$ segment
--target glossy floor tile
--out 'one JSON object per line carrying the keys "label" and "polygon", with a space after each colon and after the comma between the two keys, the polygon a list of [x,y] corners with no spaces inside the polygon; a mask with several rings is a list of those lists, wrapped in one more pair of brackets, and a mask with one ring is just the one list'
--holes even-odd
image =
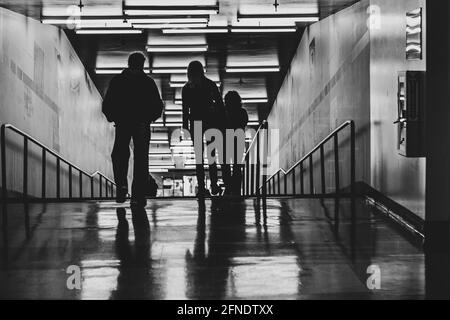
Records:
{"label": "glossy floor tile", "polygon": [[[253,200],[239,201],[208,201],[203,206],[195,200],[166,200],[152,201],[145,210],[133,212],[112,202],[93,203],[13,205],[8,206],[8,229],[2,236],[0,274],[0,298],[43,299],[324,299],[372,299],[425,298],[429,289],[426,285],[425,258],[421,246],[361,200],[356,203],[353,219],[349,200],[272,200],[265,206]],[[82,277],[76,278],[78,269]],[[75,288],[79,279],[80,289]]]}

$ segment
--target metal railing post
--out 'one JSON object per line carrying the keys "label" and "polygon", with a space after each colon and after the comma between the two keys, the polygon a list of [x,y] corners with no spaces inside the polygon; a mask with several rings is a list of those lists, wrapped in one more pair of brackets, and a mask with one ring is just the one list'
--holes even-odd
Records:
{"label": "metal railing post", "polygon": [[79,198],[82,198],[83,196],[83,174],[81,170],[79,172]]}
{"label": "metal railing post", "polygon": [[338,135],[337,132],[334,136],[334,161],[335,169],[334,167],[335,173],[335,191],[336,195],[339,195],[340,191],[340,181],[339,162],[339,149],[338,151],[339,145]]}
{"label": "metal railing post", "polygon": [[311,195],[315,194],[314,189],[314,178],[313,161],[313,155],[311,154],[309,158],[309,167],[310,175],[309,179],[310,183],[310,191]]}
{"label": "metal railing post", "polygon": [[296,182],[295,178],[296,178],[295,172],[295,168],[293,168],[292,173],[292,193],[295,197],[296,193]]}
{"label": "metal railing post", "polygon": [[326,194],[326,187],[325,182],[326,184],[325,170],[325,164],[324,147],[323,144],[320,148],[320,161],[321,179],[321,188],[322,194]]}
{"label": "metal railing post", "polygon": [[92,176],[90,177],[91,191],[91,198],[94,198],[94,177]]}
{"label": "metal railing post", "polygon": [[260,195],[260,164],[261,166],[260,157],[260,142],[259,135],[255,138],[257,139],[256,144],[256,184],[256,195],[259,199]]}
{"label": "metal railing post", "polygon": [[46,173],[47,155],[47,151],[44,149],[42,149],[42,155],[41,174],[41,195],[42,199],[45,199],[46,197]]}
{"label": "metal railing post", "polygon": [[60,167],[61,167],[60,163],[60,159],[58,157],[56,160],[56,195],[57,199],[60,199],[61,195],[60,184]]}
{"label": "metal railing post", "polygon": [[28,197],[28,138],[26,137],[24,137],[24,141],[23,160],[23,199],[26,201]]}
{"label": "metal railing post", "polygon": [[99,198],[101,199],[103,195],[103,184],[102,177],[103,176],[99,175]]}
{"label": "metal railing post", "polygon": [[69,199],[72,199],[72,190],[73,192],[72,187],[72,167],[73,166],[69,165]]}

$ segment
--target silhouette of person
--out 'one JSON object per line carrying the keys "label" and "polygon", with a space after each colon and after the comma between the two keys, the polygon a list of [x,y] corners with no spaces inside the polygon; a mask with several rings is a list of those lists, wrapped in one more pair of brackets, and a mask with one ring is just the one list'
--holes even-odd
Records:
{"label": "silhouette of person", "polygon": [[[202,121],[202,137],[206,130],[213,128],[220,130],[224,133],[225,127],[224,123],[225,111],[221,95],[216,84],[205,76],[203,66],[199,61],[192,61],[188,67],[188,81],[182,89],[183,117],[183,128],[190,131],[191,136],[193,140],[195,135],[194,128],[194,121]],[[200,146],[194,144],[194,148],[201,151],[201,159],[196,159],[196,172],[198,183],[198,191],[197,196],[200,198],[204,196],[206,192],[205,183],[204,160],[203,154],[204,146],[202,141]],[[218,181],[217,164],[214,162],[209,164],[209,172],[211,183],[211,191],[212,195],[220,194],[222,190],[218,185]],[[211,155],[215,157],[215,149]]]}
{"label": "silhouette of person", "polygon": [[[223,167],[223,174],[226,187],[225,194],[240,195],[243,164],[241,165],[243,154],[238,154],[238,143],[244,143],[244,141],[235,141],[233,143],[234,148],[232,156],[227,154],[226,163]],[[241,129],[245,131],[248,121],[248,115],[246,110],[242,106],[242,101],[238,92],[234,91],[229,91],[225,96],[225,107],[227,115],[227,129],[231,129],[236,130]],[[232,161],[233,166],[229,165]],[[232,168],[232,174],[230,173]]]}
{"label": "silhouette of person", "polygon": [[111,81],[104,100],[102,110],[109,122],[115,122],[115,141],[112,153],[112,158],[115,181],[117,185],[116,200],[119,204],[125,202],[128,191],[128,166],[130,154],[130,142],[133,138],[134,165],[131,206],[145,207],[146,203],[145,194],[149,178],[149,162],[148,158],[150,137],[150,124],[161,116],[163,105],[158,89],[153,79],[146,75],[144,71],[145,56],[141,53],[137,52],[130,55],[128,61],[128,68],[115,77]]}

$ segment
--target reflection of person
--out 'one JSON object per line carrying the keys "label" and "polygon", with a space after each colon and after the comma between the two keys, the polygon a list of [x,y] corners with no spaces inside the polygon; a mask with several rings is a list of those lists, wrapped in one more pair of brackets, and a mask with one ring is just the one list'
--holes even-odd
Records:
{"label": "reflection of person", "polygon": [[119,272],[116,289],[111,294],[111,299],[144,299],[161,298],[158,291],[154,289],[153,283],[154,279],[151,270],[150,233],[150,227],[146,211],[142,208],[136,209],[132,211],[132,222],[134,230],[134,246],[131,245],[129,239],[129,226],[125,217],[126,213],[125,208],[116,209],[119,222],[116,235],[116,242],[115,244],[117,257],[120,261]]}
{"label": "reflection of person", "polygon": [[213,199],[211,205],[210,228],[208,237],[206,237],[206,224],[205,203],[199,204],[199,212],[197,224],[197,233],[193,250],[187,250],[185,257],[186,263],[186,297],[189,299],[222,299],[229,298],[229,292],[226,291],[229,286],[230,269],[232,266],[232,260],[236,253],[245,241],[246,235],[246,206],[239,203],[233,203],[229,207],[219,200]]}
{"label": "reflection of person", "polygon": [[150,134],[150,123],[161,116],[163,105],[158,89],[153,79],[146,75],[143,70],[146,57],[141,53],[132,53],[129,58],[128,63],[129,67],[120,74],[113,78],[110,84],[103,103],[103,112],[109,121],[115,123],[116,131],[112,157],[115,180],[117,186],[116,201],[120,203],[125,202],[128,191],[128,184],[127,180],[130,142],[133,138],[134,170],[132,190],[132,205],[144,207],[146,205],[145,194],[148,182],[148,162]]}
{"label": "reflection of person", "polygon": [[[183,110],[183,128],[187,130],[190,129],[191,137],[195,137],[194,126],[194,121],[202,121],[202,137],[206,129],[215,128],[223,131],[225,128],[223,124],[223,120],[225,113],[222,98],[216,84],[205,76],[202,64],[198,61],[192,61],[188,67],[188,81],[182,90]],[[201,155],[200,159],[196,159],[196,171],[198,183],[198,196],[202,197],[206,194],[205,180],[203,150],[203,142],[200,147],[194,144],[194,148],[201,148]],[[221,189],[218,185],[217,166],[215,162],[209,165],[209,171],[211,183],[211,193],[214,195],[220,194]]]}
{"label": "reflection of person", "polygon": [[[226,194],[240,195],[242,171],[243,165],[241,164],[243,155],[238,153],[238,144],[246,145],[244,141],[234,141],[234,147],[233,154],[229,155],[223,169],[224,180],[226,185]],[[248,115],[246,111],[242,106],[242,101],[240,95],[235,91],[229,91],[225,97],[225,106],[227,114],[227,129],[239,130],[240,129],[245,131],[245,128],[248,122]],[[234,165],[231,167],[230,162]],[[231,175],[231,168],[233,171]]]}

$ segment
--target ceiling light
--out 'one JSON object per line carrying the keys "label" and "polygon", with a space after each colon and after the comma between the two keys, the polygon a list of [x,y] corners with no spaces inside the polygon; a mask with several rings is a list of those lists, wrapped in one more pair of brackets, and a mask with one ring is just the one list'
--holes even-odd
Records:
{"label": "ceiling light", "polygon": [[281,67],[277,66],[234,66],[236,67],[231,66],[230,67],[226,67],[226,72],[229,73],[249,73],[270,72],[279,72]]}
{"label": "ceiling light", "polygon": [[220,27],[216,28],[212,27],[207,27],[209,28],[201,28],[181,29],[174,29],[176,28],[170,29],[163,29],[163,33],[166,34],[183,34],[204,33],[228,33],[228,28]]}
{"label": "ceiling light", "polygon": [[176,111],[166,110],[164,113],[167,115],[182,115],[182,111]]}
{"label": "ceiling light", "polygon": [[278,19],[279,21],[283,20],[287,21],[304,22],[315,22],[319,21],[319,16],[316,14],[307,13],[301,14],[303,13],[293,14],[242,14],[238,12],[237,17],[237,21],[246,20],[255,20],[262,21],[260,20]]}
{"label": "ceiling light", "polygon": [[168,17],[147,18],[137,17],[132,18],[128,17],[127,16],[127,21],[128,21],[134,24],[136,23],[145,24],[152,24],[179,23],[207,23],[209,19],[205,16],[206,17],[197,17],[193,18],[189,17],[176,17],[170,16]]}
{"label": "ceiling light", "polygon": [[[178,73],[187,73],[187,67],[155,67],[151,69],[151,72],[155,74],[159,74]],[[206,70],[205,68],[205,72],[206,74]]]}
{"label": "ceiling light", "polygon": [[[187,83],[185,82],[171,82],[173,81],[169,82],[170,87],[173,88],[180,88],[185,87],[183,86]],[[218,87],[220,87],[221,83],[222,82],[215,82]]]}
{"label": "ceiling light", "polygon": [[131,29],[79,29],[75,31],[78,34],[141,34],[143,30]]}
{"label": "ceiling light", "polygon": [[207,6],[184,6],[180,5],[174,6],[146,5],[137,6],[125,6],[123,7],[125,14],[130,15],[208,15],[217,14],[219,11],[219,5]]}
{"label": "ceiling light", "polygon": [[297,31],[296,27],[233,27],[231,30],[232,33],[282,33],[295,32]]}
{"label": "ceiling light", "polygon": [[177,23],[173,24],[167,23],[163,23],[165,24],[134,24],[132,25],[136,28],[143,29],[157,29],[176,28],[203,28],[207,27],[207,23]]}
{"label": "ceiling light", "polygon": [[267,103],[268,101],[268,99],[266,98],[242,98],[242,103],[247,103],[245,104],[254,103]]}
{"label": "ceiling light", "polygon": [[208,45],[148,45],[147,47],[147,51],[150,52],[206,52],[208,49]]}
{"label": "ceiling light", "polygon": [[[122,68],[96,68],[95,70],[96,74],[102,74],[107,75],[118,74],[122,73],[123,70],[127,68],[124,67]],[[149,68],[144,68],[144,72],[149,73]]]}

